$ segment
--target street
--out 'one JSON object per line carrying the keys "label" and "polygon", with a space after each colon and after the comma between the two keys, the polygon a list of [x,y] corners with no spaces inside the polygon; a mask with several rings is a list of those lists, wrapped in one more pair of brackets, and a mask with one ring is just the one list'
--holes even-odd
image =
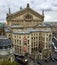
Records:
{"label": "street", "polygon": [[51,60],[48,62],[47,62],[44,60],[40,60],[39,62],[31,60],[32,59],[29,59],[28,64],[29,65],[57,65],[57,60],[53,61]]}

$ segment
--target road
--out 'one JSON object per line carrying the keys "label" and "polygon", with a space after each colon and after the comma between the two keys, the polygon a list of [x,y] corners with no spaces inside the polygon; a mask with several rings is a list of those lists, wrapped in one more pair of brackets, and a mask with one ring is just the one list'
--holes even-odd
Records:
{"label": "road", "polygon": [[[46,62],[45,60],[38,60],[40,59],[36,60],[34,60],[36,59],[31,57],[33,56],[29,57],[31,56],[27,56],[24,58],[28,59],[28,64],[25,65],[57,65],[57,60],[56,60],[48,59],[50,61]],[[54,57],[56,58],[57,58],[56,55],[57,57],[57,54],[53,57],[52,58],[54,59]],[[19,61],[18,60],[18,62],[19,62]]]}
{"label": "road", "polygon": [[[32,61],[34,60],[29,59],[28,65],[53,65],[57,65],[57,60],[53,61],[51,60],[48,62],[47,62],[43,60],[39,61],[37,64],[37,61]],[[40,62],[40,64],[38,63]]]}

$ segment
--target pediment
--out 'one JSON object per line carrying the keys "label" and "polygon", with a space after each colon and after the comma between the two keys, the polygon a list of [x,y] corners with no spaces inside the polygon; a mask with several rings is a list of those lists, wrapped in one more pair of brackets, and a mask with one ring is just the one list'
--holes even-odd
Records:
{"label": "pediment", "polygon": [[23,20],[25,15],[28,14],[32,16],[33,16],[34,21],[36,19],[37,20],[41,20],[45,17],[41,15],[30,8],[25,8],[25,9],[17,12],[13,14],[11,14],[7,17],[8,19],[17,20],[21,20],[22,19]]}
{"label": "pediment", "polygon": [[29,12],[26,12],[28,13],[24,13],[23,15],[18,16],[12,19],[15,20],[24,20],[29,18],[30,16],[31,18],[31,20],[41,20],[43,19],[34,15]]}

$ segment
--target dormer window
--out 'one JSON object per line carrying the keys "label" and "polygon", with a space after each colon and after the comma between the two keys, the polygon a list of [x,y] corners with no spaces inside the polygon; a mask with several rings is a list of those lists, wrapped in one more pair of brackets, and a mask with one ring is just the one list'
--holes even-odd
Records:
{"label": "dormer window", "polygon": [[32,21],[33,17],[32,15],[28,14],[27,13],[24,17],[24,20],[28,22]]}

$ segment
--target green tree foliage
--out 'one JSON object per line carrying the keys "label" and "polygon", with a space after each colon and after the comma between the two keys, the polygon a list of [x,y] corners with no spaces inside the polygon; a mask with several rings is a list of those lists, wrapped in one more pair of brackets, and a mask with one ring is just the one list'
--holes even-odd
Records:
{"label": "green tree foliage", "polygon": [[1,60],[0,65],[20,65],[20,64],[14,61],[15,62],[8,61],[4,61],[6,60],[2,61]]}

